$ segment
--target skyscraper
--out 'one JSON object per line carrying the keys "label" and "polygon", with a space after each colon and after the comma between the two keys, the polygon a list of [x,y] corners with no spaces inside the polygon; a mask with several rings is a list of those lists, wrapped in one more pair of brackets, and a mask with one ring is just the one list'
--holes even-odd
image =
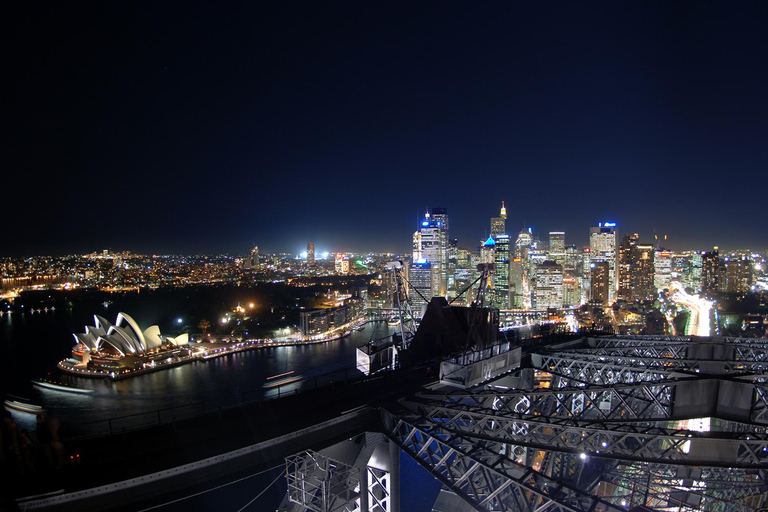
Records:
{"label": "skyscraper", "polygon": [[639,235],[630,233],[623,236],[619,247],[618,268],[618,291],[617,298],[622,300],[629,301],[633,299],[632,288],[632,266],[633,262],[636,258],[637,245],[639,241]]}
{"label": "skyscraper", "polygon": [[551,260],[547,260],[537,266],[535,273],[535,292],[533,295],[533,308],[539,310],[550,308],[561,308],[563,305],[563,275],[562,266]]}
{"label": "skyscraper", "polygon": [[259,251],[258,246],[254,246],[252,250],[251,251],[251,257],[250,259],[251,267],[255,268],[259,266]]}
{"label": "skyscraper", "polygon": [[315,248],[314,243],[310,242],[307,245],[307,264],[312,267],[315,263]]}
{"label": "skyscraper", "polygon": [[409,292],[414,315],[420,318],[423,310],[431,298],[433,278],[432,265],[427,261],[423,259],[412,262],[410,266],[408,279],[413,290]]}
{"label": "skyscraper", "polygon": [[722,273],[722,263],[720,260],[717,248],[715,250],[702,253],[701,286],[702,292],[705,294],[710,294],[719,290]]}
{"label": "skyscraper", "polygon": [[750,291],[752,284],[753,274],[751,261],[747,258],[743,257],[737,257],[733,258],[728,258],[724,265],[725,272],[723,273],[725,278],[721,288],[724,291],[730,293],[744,293]]}
{"label": "skyscraper", "polygon": [[495,237],[494,269],[492,279],[493,293],[491,303],[493,307],[501,309],[509,309],[511,300],[510,287],[510,240],[508,235],[504,234],[500,234]]}
{"label": "skyscraper", "polygon": [[654,256],[654,285],[657,290],[669,289],[671,281],[671,273],[672,255],[669,251],[662,249],[656,249]]}
{"label": "skyscraper", "polygon": [[413,261],[425,260],[431,264],[432,281],[431,296],[446,296],[448,281],[447,275],[448,269],[448,221],[447,210],[443,208],[433,208],[431,216],[428,212],[421,224],[420,229],[413,234]]}
{"label": "skyscraper", "polygon": [[500,215],[497,217],[492,217],[490,223],[490,236],[495,238],[499,235],[506,234],[506,220],[507,216],[504,201],[502,201],[502,207],[501,205]]}
{"label": "skyscraper", "polygon": [[609,300],[610,274],[610,264],[606,261],[596,261],[591,264],[591,301],[600,302],[607,304]]}
{"label": "skyscraper", "polygon": [[549,259],[563,266],[565,262],[565,232],[549,232]]}
{"label": "skyscraper", "polygon": [[615,300],[616,292],[618,288],[618,283],[616,277],[616,253],[618,245],[618,232],[616,223],[610,222],[601,223],[596,227],[590,228],[590,258],[593,263],[602,262],[606,262],[608,266],[608,296],[604,302],[611,303]]}
{"label": "skyscraper", "polygon": [[434,295],[447,296],[447,285],[448,281],[447,277],[448,267],[449,223],[447,211],[445,208],[432,208],[432,218],[438,229],[439,250],[438,259],[439,259],[437,272],[438,274],[438,292]]}
{"label": "skyscraper", "polygon": [[655,298],[657,294],[657,288],[655,284],[655,251],[653,245],[649,244],[637,244],[632,261],[631,276],[632,298],[638,300],[650,300]]}

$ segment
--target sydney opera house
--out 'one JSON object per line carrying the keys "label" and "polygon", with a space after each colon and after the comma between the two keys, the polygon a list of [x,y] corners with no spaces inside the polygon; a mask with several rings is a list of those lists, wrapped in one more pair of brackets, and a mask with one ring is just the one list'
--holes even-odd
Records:
{"label": "sydney opera house", "polygon": [[158,365],[180,360],[189,357],[189,339],[186,333],[174,338],[161,335],[158,325],[153,325],[144,330],[140,328],[134,319],[126,313],[120,312],[114,324],[99,315],[94,315],[95,326],[86,326],[84,333],[74,333],[76,344],[72,351],[72,357],[60,363],[58,368],[83,375],[101,375],[105,373],[124,372],[153,368]]}

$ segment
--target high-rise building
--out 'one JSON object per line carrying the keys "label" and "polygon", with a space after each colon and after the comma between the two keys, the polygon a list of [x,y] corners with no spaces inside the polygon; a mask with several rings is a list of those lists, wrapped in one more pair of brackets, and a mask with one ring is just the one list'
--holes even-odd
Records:
{"label": "high-rise building", "polygon": [[565,232],[549,232],[549,259],[561,265],[564,265],[566,257],[565,252]]}
{"label": "high-rise building", "polygon": [[742,257],[727,258],[725,263],[724,282],[722,287],[723,291],[730,293],[745,293],[750,291],[752,285],[753,271],[753,264],[748,258]]}
{"label": "high-rise building", "polygon": [[623,300],[628,301],[632,300],[632,264],[636,257],[636,249],[639,239],[639,235],[635,233],[624,234],[619,248],[618,265],[618,287],[617,298]]}
{"label": "high-rise building", "polygon": [[432,296],[433,271],[431,263],[424,259],[413,261],[410,267],[408,278],[412,289],[409,292],[414,315],[421,317],[421,313]]}
{"label": "high-rise building", "polygon": [[413,261],[425,260],[429,262],[431,266],[433,283],[430,294],[432,296],[443,296],[447,295],[448,279],[448,221],[447,210],[443,208],[433,208],[431,215],[427,213],[418,231],[413,234]]}
{"label": "high-rise building", "polygon": [[516,240],[515,247],[514,258],[520,259],[524,267],[527,267],[528,253],[533,242],[532,230],[529,227],[528,230],[521,231]]}
{"label": "high-rise building", "polygon": [[654,285],[657,290],[669,289],[671,281],[672,253],[669,251],[662,249],[656,249],[654,256]]}
{"label": "high-rise building", "polygon": [[715,250],[702,253],[701,289],[704,294],[710,294],[719,291],[722,271],[722,263],[720,260],[717,248]]}
{"label": "high-rise building", "polygon": [[608,303],[610,296],[609,290],[610,286],[610,266],[608,261],[596,261],[591,264],[591,300],[597,302]]}
{"label": "high-rise building", "polygon": [[695,252],[690,255],[689,262],[688,282],[686,284],[695,292],[702,290],[702,265],[703,267],[702,253],[698,252]]}
{"label": "high-rise building", "polygon": [[315,263],[315,248],[314,243],[310,242],[307,245],[307,264],[312,267]]}
{"label": "high-rise building", "polygon": [[640,300],[647,300],[654,299],[657,293],[657,289],[655,285],[655,251],[653,245],[649,244],[637,244],[632,262],[631,275],[631,294],[633,299]]}
{"label": "high-rise building", "polygon": [[608,264],[608,295],[605,304],[612,303],[615,299],[616,293],[618,289],[618,282],[616,278],[616,255],[618,244],[618,232],[616,223],[610,222],[601,223],[596,227],[590,228],[590,258],[592,263],[605,262]]}
{"label": "high-rise building", "polygon": [[510,287],[510,240],[508,235],[504,234],[500,234],[495,237],[494,266],[492,281],[492,292],[493,290],[491,306],[500,309],[509,309],[511,300]]}
{"label": "high-rise building", "polygon": [[570,272],[563,272],[563,307],[574,307],[580,304],[579,286],[578,279]]}
{"label": "high-rise building", "polygon": [[259,266],[259,251],[258,246],[254,246],[251,251],[251,255],[250,260],[251,267],[255,268]]}
{"label": "high-rise building", "polygon": [[563,275],[562,266],[551,260],[547,260],[536,267],[535,274],[535,292],[533,295],[533,308],[537,310],[541,310],[549,308],[561,308],[563,305]]}
{"label": "high-rise building", "polygon": [[500,215],[497,217],[492,217],[490,223],[490,236],[495,238],[499,235],[506,234],[506,220],[507,216],[504,201],[502,201],[502,207],[501,205]]}

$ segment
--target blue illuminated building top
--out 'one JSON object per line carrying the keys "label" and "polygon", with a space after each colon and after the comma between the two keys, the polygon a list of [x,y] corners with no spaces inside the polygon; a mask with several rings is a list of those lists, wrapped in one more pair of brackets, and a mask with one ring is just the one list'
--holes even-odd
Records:
{"label": "blue illuminated building top", "polygon": [[495,246],[496,244],[495,239],[494,241],[493,237],[489,237],[484,244],[484,246]]}

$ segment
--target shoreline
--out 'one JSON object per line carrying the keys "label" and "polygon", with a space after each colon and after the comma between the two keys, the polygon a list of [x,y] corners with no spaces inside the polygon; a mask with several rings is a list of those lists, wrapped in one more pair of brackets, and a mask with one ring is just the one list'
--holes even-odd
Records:
{"label": "shoreline", "polygon": [[354,324],[344,331],[318,340],[302,340],[298,339],[279,341],[273,339],[265,340],[246,340],[234,343],[200,342],[196,343],[194,351],[190,356],[178,358],[169,362],[157,364],[136,369],[117,372],[79,368],[75,365],[69,363],[70,359],[66,359],[57,363],[57,368],[64,373],[75,376],[96,379],[102,379],[114,381],[163,370],[198,361],[206,361],[227,355],[254,349],[287,346],[311,345],[330,342],[349,336],[354,330],[369,323],[378,322],[384,320],[365,320]]}

